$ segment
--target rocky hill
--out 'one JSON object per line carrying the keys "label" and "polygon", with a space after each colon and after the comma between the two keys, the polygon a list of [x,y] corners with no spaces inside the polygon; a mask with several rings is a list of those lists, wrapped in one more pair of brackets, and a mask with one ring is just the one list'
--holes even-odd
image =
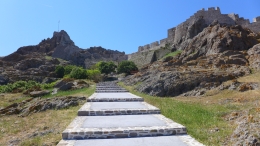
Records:
{"label": "rocky hill", "polygon": [[[179,44],[181,52],[180,55],[167,57],[161,61],[156,61],[141,68],[139,73],[136,74],[125,79],[125,84],[130,85],[139,84],[137,90],[151,95],[163,97],[166,96],[175,96],[179,95],[190,96],[199,96],[204,94],[208,90],[214,88],[221,88],[221,85],[224,81],[236,79],[238,77],[250,74],[252,71],[260,69],[260,55],[259,57],[260,49],[260,40],[259,42],[260,35],[246,28],[244,28],[239,25],[231,25],[221,24],[215,21],[191,39],[188,39]],[[195,22],[201,23],[203,18]],[[254,87],[249,86],[248,89],[253,89]]]}
{"label": "rocky hill", "polygon": [[114,61],[116,62],[128,59],[124,52],[122,52],[101,48],[103,47],[93,47],[86,49],[82,49],[76,46],[69,36],[66,31],[62,30],[59,32],[54,32],[52,38],[48,38],[41,41],[38,45],[21,47],[15,52],[7,56],[0,58],[0,85],[5,84],[9,82],[14,82],[20,80],[34,80],[40,82],[50,82],[55,80],[56,76],[54,72],[56,65],[60,65],[71,64],[88,68],[99,61]]}

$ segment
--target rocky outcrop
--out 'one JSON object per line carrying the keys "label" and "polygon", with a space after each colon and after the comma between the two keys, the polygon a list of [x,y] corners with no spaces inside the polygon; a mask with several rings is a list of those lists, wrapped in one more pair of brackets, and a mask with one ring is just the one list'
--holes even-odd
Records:
{"label": "rocky outcrop", "polygon": [[260,111],[254,108],[250,108],[252,109],[248,110],[233,112],[227,115],[225,115],[225,120],[234,123],[232,124],[237,126],[236,127],[231,136],[227,138],[227,142],[225,145],[231,144],[234,145],[241,145],[256,146],[260,145],[260,141],[259,139],[260,133],[259,135],[260,124],[259,120],[256,120],[257,118],[250,114],[250,111],[255,111],[253,110]]}
{"label": "rocky outcrop", "polygon": [[58,97],[47,99],[35,98],[31,98],[23,101],[19,103],[15,103],[9,106],[2,109],[0,109],[0,115],[8,115],[19,114],[19,116],[28,116],[28,115],[33,113],[40,112],[53,109],[62,109],[67,108],[71,106],[75,106],[79,105],[79,102],[84,101],[87,99],[84,97],[78,97],[68,96],[66,97]]}
{"label": "rocky outcrop", "polygon": [[56,88],[58,90],[64,91],[73,89],[77,89],[88,88],[90,85],[86,82],[81,80],[67,79],[63,79],[59,81],[55,84],[54,88]]}
{"label": "rocky outcrop", "polygon": [[[181,58],[183,58],[183,62],[187,62],[187,61],[195,59],[201,56],[207,56],[216,54],[221,53],[225,51],[241,51],[250,49],[252,47],[258,43],[258,42],[255,36],[256,34],[251,31],[247,29],[243,29],[242,27],[238,25],[234,26],[227,26],[216,23],[216,25],[210,26],[206,28],[199,34],[186,44],[181,55]],[[236,58],[241,58],[240,56],[230,56],[233,55],[237,55],[234,53],[232,54],[226,54],[232,58],[233,57],[233,61]],[[246,55],[241,55],[244,56]]]}
{"label": "rocky outcrop", "polygon": [[[235,79],[238,77],[250,74],[251,70],[250,66],[254,66],[257,67],[258,61],[258,45],[256,45],[258,42],[258,35],[248,29],[245,29],[238,25],[231,26],[220,24],[216,21],[197,35],[191,39],[188,39],[180,44],[181,48],[183,49],[181,54],[173,57],[166,58],[161,61],[157,61],[140,69],[140,72],[132,76],[128,77],[124,80],[125,84],[130,85],[134,85],[138,83],[139,85],[136,89],[141,92],[156,96],[162,97],[183,95],[184,96],[202,96],[206,91],[219,86],[225,81]],[[257,86],[253,84],[242,84],[237,86],[237,90],[244,91],[253,89]]]}
{"label": "rocky outcrop", "polygon": [[182,24],[177,26],[175,33],[174,43],[175,45],[179,45],[185,41],[189,39],[191,39],[201,32],[202,32],[204,28],[208,26],[205,21],[206,20],[201,17],[195,19],[189,23],[182,23]]}
{"label": "rocky outcrop", "polygon": [[2,75],[0,75],[0,85],[4,85],[8,83],[9,79],[6,77]]}
{"label": "rocky outcrop", "polygon": [[14,66],[14,69],[22,70],[26,70],[30,68],[39,68],[40,66],[45,64],[45,61],[41,59],[33,58],[28,58],[30,59],[26,59],[21,61]]}
{"label": "rocky outcrop", "polygon": [[257,70],[259,70],[260,68],[260,43],[254,46],[250,49],[247,51],[247,52],[249,56],[249,60],[248,58],[251,67]]}
{"label": "rocky outcrop", "polygon": [[69,61],[73,64],[85,67],[85,68],[89,68],[90,67],[96,63],[102,60],[105,61],[117,61],[127,60],[127,57],[124,52],[122,52],[110,50],[105,49],[101,47],[91,47],[87,49],[82,49],[76,46],[69,36],[66,32],[62,30],[61,32],[54,32],[53,38],[54,36],[58,40],[59,40],[58,46],[55,48],[52,54],[52,57],[60,58]]}
{"label": "rocky outcrop", "polygon": [[29,93],[31,97],[39,97],[50,94],[50,91],[46,90],[42,90],[44,91],[34,91]]}

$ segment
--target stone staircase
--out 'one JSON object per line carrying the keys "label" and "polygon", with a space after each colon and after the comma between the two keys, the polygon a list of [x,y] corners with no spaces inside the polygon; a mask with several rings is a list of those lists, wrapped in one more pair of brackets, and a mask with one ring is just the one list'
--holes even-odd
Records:
{"label": "stone staircase", "polygon": [[105,82],[97,84],[96,92],[88,98],[86,103],[82,106],[78,112],[78,116],[72,122],[62,133],[62,139],[57,146],[70,146],[74,145],[79,146],[89,145],[102,146],[143,146],[147,145],[152,146],[189,146],[201,146],[202,144],[198,142],[187,134],[186,128],[180,124],[176,123],[160,114],[160,110],[157,108],[143,101],[143,98],[137,96],[130,93],[126,90],[118,86],[113,82]]}

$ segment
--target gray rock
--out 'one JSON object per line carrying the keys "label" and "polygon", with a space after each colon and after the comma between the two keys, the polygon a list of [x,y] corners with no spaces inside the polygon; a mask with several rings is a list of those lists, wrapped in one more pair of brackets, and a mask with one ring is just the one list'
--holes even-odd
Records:
{"label": "gray rock", "polygon": [[40,97],[45,95],[50,94],[50,91],[46,90],[42,91],[34,91],[29,93],[31,97]]}
{"label": "gray rock", "polygon": [[171,56],[167,56],[169,57],[165,57],[163,60],[163,62],[167,62],[173,59],[173,57]]}
{"label": "gray rock", "polygon": [[57,89],[60,90],[64,91],[72,89],[72,87],[75,85],[71,82],[66,82],[60,81],[62,82],[57,82],[57,85],[56,83],[55,88],[59,88]]}
{"label": "gray rock", "polygon": [[59,79],[55,78],[47,77],[43,79],[42,83],[51,83]]}
{"label": "gray rock", "polygon": [[9,78],[2,75],[0,75],[0,85],[5,85],[9,82]]}
{"label": "gray rock", "polygon": [[260,69],[260,43],[254,46],[250,49],[247,51],[247,52],[249,56],[249,58],[250,66],[255,69],[258,70]]}

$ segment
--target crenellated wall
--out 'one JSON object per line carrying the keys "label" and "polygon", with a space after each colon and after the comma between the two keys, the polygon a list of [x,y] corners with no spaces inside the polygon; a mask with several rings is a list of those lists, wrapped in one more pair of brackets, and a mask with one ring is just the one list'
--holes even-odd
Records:
{"label": "crenellated wall", "polygon": [[[135,55],[137,55],[139,59],[137,60],[142,60],[142,53],[137,53],[140,52],[144,52],[152,50],[157,50],[163,47],[167,44],[179,44],[183,41],[187,39],[191,39],[192,38],[200,32],[192,32],[193,34],[190,33],[189,30],[192,24],[200,18],[203,18],[204,23],[208,26],[209,25],[216,20],[221,24],[237,25],[241,25],[243,27],[248,28],[254,32],[259,33],[260,33],[260,16],[255,18],[254,18],[252,23],[250,23],[249,19],[245,19],[237,14],[232,13],[230,14],[221,14],[221,11],[219,7],[213,8],[215,7],[211,7],[206,10],[204,8],[198,11],[191,16],[187,20],[175,27],[171,28],[167,30],[167,38],[148,44],[144,46],[139,46],[138,48],[138,52],[136,53],[131,54],[131,57],[134,62]],[[144,64],[150,61],[152,59],[148,57],[149,59],[144,61]],[[138,61],[139,64],[143,61]]]}

